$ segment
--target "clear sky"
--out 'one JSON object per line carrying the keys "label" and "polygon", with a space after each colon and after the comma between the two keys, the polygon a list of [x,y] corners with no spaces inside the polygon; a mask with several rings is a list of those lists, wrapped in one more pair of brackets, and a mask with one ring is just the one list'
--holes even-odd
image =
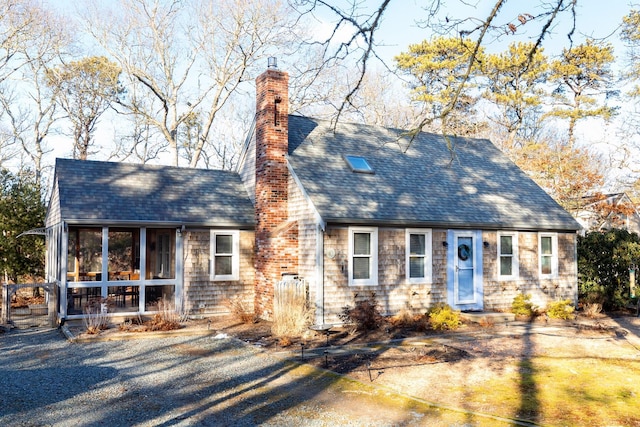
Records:
{"label": "clear sky", "polygon": [[[377,51],[389,65],[393,66],[393,57],[401,52],[406,50],[409,44],[418,43],[434,34],[430,29],[420,28],[416,21],[427,19],[428,13],[422,8],[433,2],[429,0],[391,0],[376,38],[379,47]],[[598,39],[605,39],[614,45],[616,55],[620,60],[619,67],[623,67],[624,49],[617,32],[623,18],[634,6],[627,0],[578,0],[576,23],[576,31],[573,37],[574,44],[579,44],[587,37]],[[440,0],[441,8],[438,15],[441,21],[447,18],[451,21],[465,19],[469,26],[474,22],[471,18],[485,19],[497,0]],[[494,23],[504,29],[509,22],[518,23],[517,18],[519,14],[527,14],[536,15],[540,13],[539,4],[544,3],[552,3],[548,0],[508,0]],[[502,51],[513,41],[527,41],[535,39],[540,28],[540,23],[531,22],[518,28],[516,34],[503,34],[493,33],[485,47],[488,51]],[[567,34],[572,24],[570,14],[566,13],[552,28],[543,45],[547,55],[556,55],[569,45]],[[588,144],[598,144],[605,145],[617,137],[615,125],[604,126],[600,120],[581,126],[582,138]],[[82,8],[82,2],[70,0],[45,0],[45,2],[69,14],[73,14],[76,8]],[[326,12],[316,11],[318,35],[333,28],[332,24],[321,20],[330,20],[331,15]],[[373,10],[379,6],[382,0],[355,0],[364,10]],[[354,0],[332,0],[331,4],[347,7]],[[113,137],[113,132],[103,123],[102,134],[109,138]]]}
{"label": "clear sky", "polygon": [[[392,59],[394,55],[406,49],[409,44],[417,43],[429,37],[432,33],[428,30],[418,26],[415,21],[427,18],[428,14],[423,8],[428,2],[424,0],[392,0],[385,14],[381,30],[377,37],[378,43],[387,46],[381,50],[386,59]],[[618,55],[623,47],[615,33],[624,17],[632,8],[627,0],[578,0],[574,43],[580,43],[587,37],[609,40],[615,47]],[[439,15],[441,19],[445,17],[450,19],[487,18],[496,0],[443,0]],[[509,0],[494,22],[504,27],[509,22],[517,23],[518,14],[537,15],[542,11],[536,6],[545,0]],[[544,43],[545,51],[551,55],[559,54],[562,48],[568,45],[567,33],[572,25],[569,14],[565,14],[552,29]],[[521,41],[533,40],[541,26],[532,22],[520,27],[514,36],[505,34],[487,45],[487,49],[501,50],[514,40]],[[380,5],[381,0],[367,0],[363,3],[370,8]]]}

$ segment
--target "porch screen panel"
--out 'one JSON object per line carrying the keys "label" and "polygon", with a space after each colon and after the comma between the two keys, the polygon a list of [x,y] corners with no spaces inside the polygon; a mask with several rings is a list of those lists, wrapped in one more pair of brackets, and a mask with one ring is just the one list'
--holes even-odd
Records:
{"label": "porch screen panel", "polygon": [[67,273],[69,281],[100,281],[102,269],[102,232],[101,228],[70,228],[69,232],[68,249],[68,258]]}
{"label": "porch screen panel", "polygon": [[156,286],[145,286],[145,311],[150,311],[175,310],[175,285],[160,285]]}
{"label": "porch screen panel", "polygon": [[175,279],[175,229],[147,229],[146,258],[146,279]]}
{"label": "porch screen panel", "polygon": [[133,272],[139,272],[139,231],[136,229],[110,229],[108,235],[108,241],[109,263],[108,268],[110,281],[117,280],[135,280],[139,278]]}

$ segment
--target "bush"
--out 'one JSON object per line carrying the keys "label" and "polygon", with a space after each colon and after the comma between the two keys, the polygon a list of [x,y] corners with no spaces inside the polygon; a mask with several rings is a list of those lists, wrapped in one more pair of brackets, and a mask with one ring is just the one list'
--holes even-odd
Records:
{"label": "bush", "polygon": [[356,301],[354,309],[349,306],[343,307],[342,312],[339,317],[344,323],[355,324],[357,329],[361,331],[369,331],[378,329],[385,319],[382,315],[374,292],[373,291],[367,299]]}
{"label": "bush", "polygon": [[589,232],[583,237],[578,235],[578,264],[579,298],[582,302],[589,294],[598,293],[603,297],[602,305],[605,310],[615,310],[622,309],[628,305],[630,300],[629,291],[630,276],[629,269],[632,265],[636,264],[640,258],[640,237],[635,233],[630,233],[625,230],[614,229],[603,232]]}
{"label": "bush", "polygon": [[313,317],[314,311],[309,307],[305,282],[290,281],[279,285],[275,288],[274,303],[274,311],[272,332],[276,337],[280,337],[280,345],[285,346],[290,345],[291,341],[287,338],[301,336],[306,332],[313,321]]}
{"label": "bush", "polygon": [[460,311],[456,311],[446,304],[440,303],[429,310],[428,314],[431,326],[434,330],[454,330],[460,327],[461,323],[460,316]]}
{"label": "bush", "polygon": [[574,308],[570,299],[562,300],[550,303],[547,308],[546,312],[549,318],[560,319],[566,320],[574,318],[573,311],[574,313]]}
{"label": "bush", "polygon": [[257,317],[251,307],[251,310],[241,297],[237,296],[232,298],[225,301],[225,304],[230,311],[233,317],[237,319],[241,322],[246,324],[251,323],[256,323]]}
{"label": "bush", "polygon": [[583,312],[586,317],[592,318],[597,317],[602,311],[605,298],[603,293],[599,291],[595,290],[596,288],[595,286],[592,291],[583,296],[580,300],[580,305]]}
{"label": "bush", "polygon": [[521,294],[523,293],[517,295],[514,299],[512,303],[512,313],[518,316],[532,317],[535,315],[536,311],[533,304],[531,302],[531,294]]}
{"label": "bush", "polygon": [[109,319],[107,315],[108,309],[108,300],[101,298],[96,298],[89,301],[83,309],[85,316],[83,320],[87,333],[92,335],[97,334],[102,330],[108,329],[108,321]]}
{"label": "bush", "polygon": [[158,300],[157,307],[158,313],[154,314],[154,315],[150,322],[149,327],[151,331],[166,331],[178,329],[180,328],[180,314],[176,311],[173,303],[167,299]]}
{"label": "bush", "polygon": [[396,328],[400,328],[424,332],[430,329],[430,324],[428,316],[426,313],[420,314],[413,314],[409,309],[403,309],[393,316],[387,319],[391,327]]}

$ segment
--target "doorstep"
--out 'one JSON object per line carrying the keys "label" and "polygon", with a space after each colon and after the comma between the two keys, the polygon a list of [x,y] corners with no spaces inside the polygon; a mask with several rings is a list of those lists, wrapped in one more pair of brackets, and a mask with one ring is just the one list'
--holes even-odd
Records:
{"label": "doorstep", "polygon": [[461,318],[467,321],[475,323],[481,323],[485,322],[494,324],[514,322],[515,320],[515,315],[512,313],[490,312],[463,312],[459,314]]}

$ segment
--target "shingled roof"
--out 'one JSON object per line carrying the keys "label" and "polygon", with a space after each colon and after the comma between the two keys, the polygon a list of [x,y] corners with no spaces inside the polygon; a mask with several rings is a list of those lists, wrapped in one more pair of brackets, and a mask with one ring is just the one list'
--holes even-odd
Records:
{"label": "shingled roof", "polygon": [[56,159],[56,177],[61,218],[70,223],[112,224],[117,223],[142,224],[171,224],[215,226],[253,227],[255,222],[253,206],[238,174],[227,171],[107,162]]}
{"label": "shingled roof", "polygon": [[[325,222],[357,224],[412,226],[537,230],[576,230],[581,227],[567,212],[488,140],[450,137],[447,141],[442,135],[421,133],[410,143],[401,131],[366,125],[339,123],[335,131],[329,122],[291,115],[289,119],[289,162],[306,192]],[[373,174],[353,172],[344,159],[348,155],[365,157],[374,170]]]}

